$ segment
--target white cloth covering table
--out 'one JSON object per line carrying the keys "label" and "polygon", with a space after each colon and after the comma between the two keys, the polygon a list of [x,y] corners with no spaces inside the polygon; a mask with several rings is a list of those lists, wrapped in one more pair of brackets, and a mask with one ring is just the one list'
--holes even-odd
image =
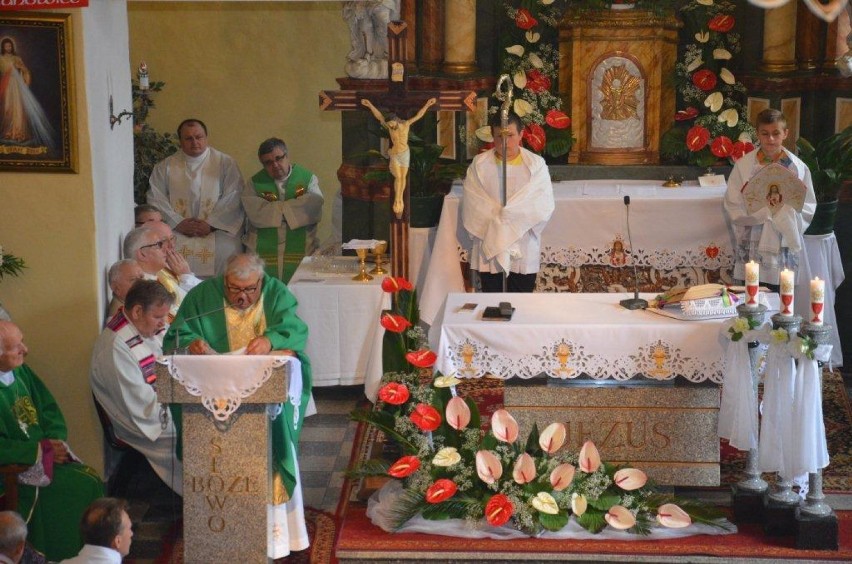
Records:
{"label": "white cloth covering table", "polygon": [[[721,384],[724,365],[722,344],[718,335],[724,320],[682,321],[641,310],[627,310],[619,306],[619,300],[633,295],[614,293],[581,294],[573,293],[488,294],[450,293],[443,312],[430,331],[430,340],[438,353],[436,368],[446,375],[455,374],[459,377],[475,378],[490,374],[502,378],[531,378],[543,373],[554,378],[575,378],[584,373],[594,379],[627,380],[639,375],[660,380],[669,380],[679,375],[694,383],[709,381]],[[502,301],[509,301],[516,310],[511,321],[482,321],[484,306],[495,306]],[[464,303],[478,304],[474,311],[460,311]],[[647,299],[653,298],[650,294],[639,295]]]}
{"label": "white cloth covering table", "polygon": [[810,280],[817,276],[825,282],[824,323],[832,326],[830,334],[832,349],[830,360],[834,366],[842,366],[843,360],[839,334],[838,323],[834,309],[836,288],[844,281],[845,277],[840,253],[835,233],[824,235],[804,235],[805,248],[804,259],[800,265],[801,270],[798,277],[795,292],[794,310],[806,321],[810,318]]}
{"label": "white cloth covering table", "polygon": [[[306,353],[311,362],[314,387],[364,384],[367,397],[374,401],[382,376],[382,343],[384,331],[379,322],[381,311],[391,307],[390,295],[382,291],[381,282],[385,275],[374,275],[373,280],[365,282],[352,281],[355,271],[351,269],[343,273],[316,272],[311,266],[311,257],[305,257],[287,286],[298,300],[297,314],[308,325],[309,331]],[[354,257],[336,257],[335,261],[341,263],[357,261]]]}
{"label": "white cloth covering table", "polygon": [[[685,185],[678,188],[663,188],[660,181],[600,180],[554,182],[555,211],[542,235],[542,262],[574,267],[592,264],[615,266],[632,266],[631,259],[616,249],[615,240],[621,240],[624,249],[629,250],[623,197],[631,196],[630,219],[636,264],[662,270],[686,266],[704,269],[717,269],[733,266],[732,238],[722,210],[722,199],[726,186],[701,187]],[[461,184],[456,184],[445,199],[441,217],[419,302],[422,321],[432,324],[449,292],[464,292],[464,282],[459,265],[471,247],[471,241],[460,220]]]}

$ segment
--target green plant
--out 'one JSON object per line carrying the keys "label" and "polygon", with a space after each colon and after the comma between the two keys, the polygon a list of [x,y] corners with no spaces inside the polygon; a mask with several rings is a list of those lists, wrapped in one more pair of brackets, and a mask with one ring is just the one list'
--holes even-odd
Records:
{"label": "green plant", "polygon": [[839,192],[844,183],[852,179],[852,125],[843,130],[814,144],[801,137],[797,140],[798,155],[810,170],[812,176],[815,194],[818,202],[826,202],[836,200]]}
{"label": "green plant", "polygon": [[26,265],[24,259],[11,254],[12,253],[4,253],[3,247],[0,245],[0,280],[2,280],[4,276],[19,276]]}
{"label": "green plant", "polygon": [[144,203],[146,193],[149,187],[149,177],[155,165],[160,161],[174,153],[178,149],[177,137],[169,133],[160,133],[145,122],[150,111],[155,106],[150,94],[162,91],[165,82],[151,82],[148,90],[141,90],[137,83],[133,83],[132,90],[134,113],[134,201],[138,204]]}

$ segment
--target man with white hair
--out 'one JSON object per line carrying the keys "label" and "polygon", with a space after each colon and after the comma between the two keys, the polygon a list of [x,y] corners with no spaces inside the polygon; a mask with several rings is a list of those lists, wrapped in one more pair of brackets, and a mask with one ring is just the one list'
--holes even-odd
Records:
{"label": "man with white hair", "polygon": [[13,511],[2,511],[0,514],[0,564],[17,564],[22,558],[26,544],[27,530],[26,523],[20,515]]}
{"label": "man with white hair", "polygon": [[[297,301],[282,281],[265,273],[265,264],[258,255],[246,253],[232,256],[228,261],[223,275],[203,282],[188,293],[164,341],[164,350],[169,351],[179,343],[189,343],[190,354],[213,354],[241,350],[250,355],[282,354],[296,357],[301,361],[302,387],[297,406],[288,401],[284,403],[283,412],[271,422],[273,441],[272,453],[275,475],[273,482],[273,517],[283,532],[280,538],[272,539],[270,558],[281,558],[290,552],[308,548],[309,542],[305,526],[296,450],[303,419],[311,394],[311,368],[305,350],[308,333],[307,326],[296,314]],[[294,409],[298,409],[298,420],[294,421]]]}
{"label": "man with white hair", "polygon": [[108,282],[112,292],[112,296],[106,318],[107,322],[114,317],[117,312],[123,308],[126,295],[133,283],[138,280],[143,279],[144,275],[142,268],[135,259],[121,259],[112,265],[108,272]]}

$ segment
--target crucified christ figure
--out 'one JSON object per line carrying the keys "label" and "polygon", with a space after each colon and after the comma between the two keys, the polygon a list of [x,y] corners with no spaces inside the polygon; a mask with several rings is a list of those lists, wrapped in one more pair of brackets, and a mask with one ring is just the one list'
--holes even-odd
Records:
{"label": "crucified christ figure", "polygon": [[403,198],[406,185],[406,180],[410,164],[410,151],[408,143],[410,125],[422,118],[430,107],[437,103],[437,98],[430,98],[424,105],[412,118],[404,121],[394,115],[386,120],[379,110],[368,99],[362,99],[361,104],[368,108],[381,125],[387,129],[391,142],[389,150],[389,169],[394,179],[394,202],[392,208],[397,219],[401,219],[404,211],[404,202]]}

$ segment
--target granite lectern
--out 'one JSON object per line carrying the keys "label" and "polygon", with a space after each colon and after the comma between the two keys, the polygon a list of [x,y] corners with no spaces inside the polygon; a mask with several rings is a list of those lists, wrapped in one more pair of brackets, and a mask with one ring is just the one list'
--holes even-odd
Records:
{"label": "granite lectern", "polygon": [[274,525],[268,522],[268,507],[272,499],[273,479],[271,452],[270,417],[283,416],[278,406],[288,399],[288,381],[297,359],[281,356],[254,356],[213,355],[209,356],[175,356],[162,359],[157,366],[157,392],[160,403],[181,405],[182,409],[184,559],[185,563],[230,562],[272,562],[267,553],[267,539]]}

